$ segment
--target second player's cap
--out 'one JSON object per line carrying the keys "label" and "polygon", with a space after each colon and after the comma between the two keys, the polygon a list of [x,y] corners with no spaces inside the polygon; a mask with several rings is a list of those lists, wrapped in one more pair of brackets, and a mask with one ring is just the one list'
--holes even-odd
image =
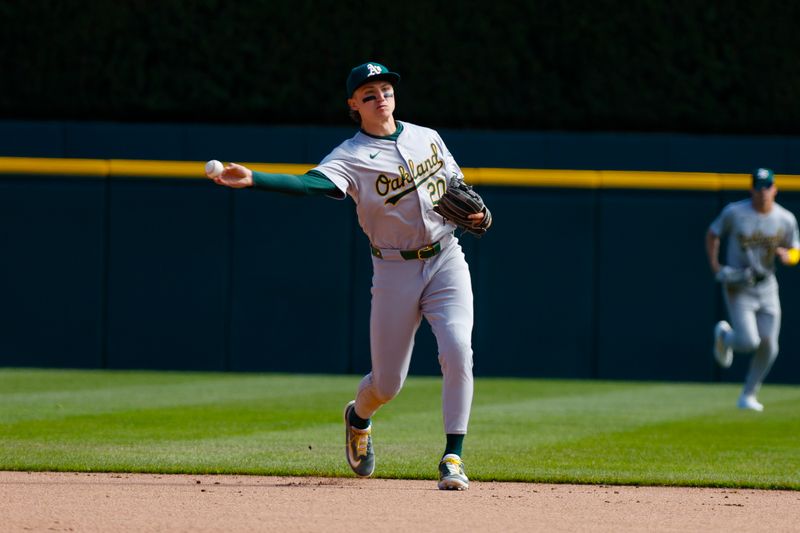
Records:
{"label": "second player's cap", "polygon": [[393,85],[397,85],[400,80],[400,75],[391,71],[385,66],[376,62],[368,62],[353,68],[348,76],[346,85],[347,95],[348,98],[352,97],[354,91],[367,82],[381,79],[389,81]]}
{"label": "second player's cap", "polygon": [[774,182],[774,174],[771,169],[763,168],[757,168],[752,174],[752,188],[757,190],[762,189],[768,188],[772,186]]}

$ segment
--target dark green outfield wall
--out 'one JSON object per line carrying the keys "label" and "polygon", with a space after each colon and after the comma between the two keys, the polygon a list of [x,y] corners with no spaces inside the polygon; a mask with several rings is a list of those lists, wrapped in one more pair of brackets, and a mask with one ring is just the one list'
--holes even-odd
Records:
{"label": "dark green outfield wall", "polygon": [[[219,188],[205,179],[50,177],[0,174],[0,366],[33,366],[360,373],[369,369],[368,322],[371,260],[350,199],[343,202]],[[707,269],[703,247],[704,229],[726,202],[744,197],[745,192],[579,189],[484,186],[479,190],[493,210],[496,225],[484,239],[463,238],[476,296],[475,369],[478,376],[528,376],[705,381],[742,379],[746,359],[737,358],[732,369],[720,373],[711,359],[711,328],[722,315],[721,299]],[[796,138],[586,135],[472,132],[444,131],[445,140],[464,167],[518,166],[524,168],[614,168],[744,172],[760,164],[770,164],[780,173],[800,173]],[[349,128],[245,128],[202,126],[0,122],[0,156],[126,158],[202,161],[214,157],[225,160],[312,163],[353,130]],[[784,312],[781,354],[769,379],[774,382],[800,383],[800,271],[780,268]],[[418,336],[412,373],[438,373],[435,345],[426,325]],[[782,193],[778,199],[791,210],[800,214],[800,193]]]}

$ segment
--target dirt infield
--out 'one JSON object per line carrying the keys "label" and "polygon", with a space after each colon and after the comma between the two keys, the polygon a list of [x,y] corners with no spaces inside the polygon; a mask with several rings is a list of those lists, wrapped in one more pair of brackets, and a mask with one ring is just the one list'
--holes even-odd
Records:
{"label": "dirt infield", "polygon": [[800,492],[717,489],[703,489],[475,482],[467,492],[440,492],[433,481],[422,481],[340,478],[290,478],[247,476],[200,476],[172,475],[0,472],[0,514],[2,531],[196,531],[200,532],[259,531],[413,531],[417,533],[432,531],[726,531],[796,531],[800,520]]}

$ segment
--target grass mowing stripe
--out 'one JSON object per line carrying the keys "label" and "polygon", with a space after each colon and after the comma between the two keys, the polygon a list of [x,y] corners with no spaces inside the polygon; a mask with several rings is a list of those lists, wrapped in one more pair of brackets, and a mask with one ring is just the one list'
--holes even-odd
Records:
{"label": "grass mowing stripe", "polygon": [[[635,403],[620,402],[629,391],[600,397],[588,394],[582,403],[585,417],[578,416],[571,401],[561,403],[552,401],[541,402],[529,413],[540,430],[522,435],[515,427],[494,426],[501,444],[477,459],[480,470],[485,466],[501,479],[554,481],[737,486],[741,483],[751,486],[798,488],[799,456],[794,437],[798,430],[795,413],[800,397],[800,388],[768,387],[763,398],[775,398],[772,412],[763,414],[739,411],[732,408],[739,386],[677,384],[654,386],[639,391],[644,395],[629,399]],[[507,457],[522,450],[522,454],[536,457],[536,463],[521,461],[510,467]]]}
{"label": "grass mowing stripe", "polygon": [[86,382],[82,388],[48,391],[38,390],[28,393],[19,391],[14,393],[0,395],[0,422],[42,419],[57,419],[65,415],[111,413],[128,410],[178,406],[203,405],[230,401],[253,402],[278,402],[293,398],[293,403],[302,402],[309,390],[330,394],[353,390],[357,382],[356,378],[333,377],[283,376],[214,375],[214,378],[202,375],[188,382],[176,373],[177,382],[158,380],[156,384],[145,382],[129,385],[123,381],[111,386],[107,383]]}
{"label": "grass mowing stripe", "polygon": [[7,368],[0,372],[0,396],[19,392],[26,393],[80,390],[90,388],[94,390],[124,386],[147,385],[168,383],[194,382],[205,380],[213,380],[220,379],[220,374],[216,373],[184,372],[163,372],[120,370],[26,369]]}
{"label": "grass mowing stripe", "polygon": [[[0,469],[352,476],[343,458],[342,406],[353,396],[360,377],[193,373],[0,370]],[[734,408],[739,385],[500,379],[477,379],[470,431],[464,447],[469,476],[478,480],[501,480],[800,488],[800,450],[795,441],[800,428],[800,387],[766,385],[760,397],[767,407],[764,413],[743,412]],[[374,430],[378,477],[433,478],[443,443],[439,378],[411,376],[400,395],[376,414]],[[58,410],[52,406],[56,397],[64,402]]]}

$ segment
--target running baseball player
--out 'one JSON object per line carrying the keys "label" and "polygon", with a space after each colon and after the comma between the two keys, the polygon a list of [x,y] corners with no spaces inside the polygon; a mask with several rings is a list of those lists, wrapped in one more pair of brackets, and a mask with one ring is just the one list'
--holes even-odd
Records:
{"label": "running baseball player", "polygon": [[[785,265],[795,266],[800,258],[800,241],[797,222],[793,214],[775,202],[777,191],[772,170],[760,167],[752,175],[751,198],[728,204],[708,228],[706,239],[706,250],[710,266],[717,280],[722,283],[723,294],[731,323],[719,321],[714,328],[714,357],[723,369],[731,366],[734,352],[754,353],[737,406],[742,409],[762,411],[764,406],[756,399],[759,390],[778,354],[778,340],[781,318],[778,285],[775,275],[775,256]],[[727,253],[724,265],[719,262],[720,239],[726,238]]]}
{"label": "running baseball player", "polygon": [[462,223],[440,216],[439,204],[453,178],[464,180],[461,170],[436,131],[394,119],[395,91],[401,77],[378,62],[369,62],[353,68],[346,81],[347,103],[351,117],[360,125],[360,130],[325,157],[320,164],[303,176],[260,173],[237,164],[228,164],[220,176],[212,179],[218,184],[236,188],[250,187],[293,194],[321,194],[340,199],[350,196],[355,203],[360,226],[369,238],[373,265],[370,329],[371,371],[361,380],[355,399],[345,405],[346,454],[349,465],[359,477],[371,476],[376,466],[372,437],[372,416],[399,393],[407,376],[415,334],[423,317],[429,322],[437,341],[443,378],[442,405],[446,443],[439,465],[439,490],[465,490],[469,484],[461,457],[473,396],[472,352],[473,302],[470,272],[454,230],[459,227],[480,235],[492,224],[489,210],[468,214]]}

